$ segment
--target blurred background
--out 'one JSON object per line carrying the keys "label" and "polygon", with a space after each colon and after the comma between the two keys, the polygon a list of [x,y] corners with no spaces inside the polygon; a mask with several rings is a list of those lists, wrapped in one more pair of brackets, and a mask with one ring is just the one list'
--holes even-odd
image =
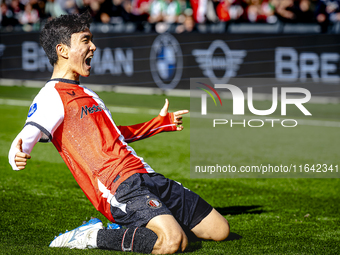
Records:
{"label": "blurred background", "polygon": [[334,0],[2,0],[0,18],[2,32],[21,31],[39,31],[40,27],[48,20],[63,14],[80,13],[89,8],[98,31],[109,33],[111,26],[120,25],[125,28],[129,25],[129,32],[139,31],[144,32],[155,31],[159,32],[170,31],[178,34],[198,31],[203,32],[202,24],[206,25],[217,24],[224,24],[219,30],[227,29],[228,25],[233,23],[244,24],[287,24],[305,23],[317,25],[319,32],[330,32],[339,31],[337,25],[340,20],[340,0]]}

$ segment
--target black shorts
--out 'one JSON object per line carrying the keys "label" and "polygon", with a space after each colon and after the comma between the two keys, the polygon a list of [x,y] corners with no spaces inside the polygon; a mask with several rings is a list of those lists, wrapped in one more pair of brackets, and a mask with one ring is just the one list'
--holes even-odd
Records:
{"label": "black shorts", "polygon": [[151,173],[149,174],[135,174],[120,184],[114,196],[120,204],[120,207],[111,206],[111,213],[116,222],[121,225],[128,227],[139,227],[144,226],[153,218],[157,216],[166,214],[173,215],[179,224],[185,229],[190,230],[203,220],[214,208],[195,193],[187,189],[181,184],[175,181],[166,178],[162,175],[157,173]]}

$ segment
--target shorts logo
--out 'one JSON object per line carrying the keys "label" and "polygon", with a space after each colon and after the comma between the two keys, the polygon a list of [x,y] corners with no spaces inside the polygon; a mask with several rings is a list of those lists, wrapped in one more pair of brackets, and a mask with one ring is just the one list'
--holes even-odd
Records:
{"label": "shorts logo", "polygon": [[32,105],[31,106],[28,113],[28,117],[30,117],[36,112],[37,108],[37,103],[35,103]]}
{"label": "shorts logo", "polygon": [[156,209],[161,207],[162,205],[162,204],[159,200],[155,199],[150,199],[147,201],[147,205],[151,208],[152,208]]}

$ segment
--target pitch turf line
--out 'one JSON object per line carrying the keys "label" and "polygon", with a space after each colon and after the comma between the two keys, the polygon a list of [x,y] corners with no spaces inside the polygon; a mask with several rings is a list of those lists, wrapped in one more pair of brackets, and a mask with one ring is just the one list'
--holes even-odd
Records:
{"label": "pitch turf line", "polygon": [[[112,112],[119,113],[142,114],[146,114],[155,116],[159,114],[159,109],[140,108],[132,107],[121,107],[117,106],[107,105],[107,108]],[[192,112],[188,114],[187,113],[186,117],[201,118],[208,118],[219,119],[223,118],[228,119],[235,119],[237,120],[244,119],[248,120],[253,118],[252,117],[245,115],[241,117],[240,116],[236,116],[229,114],[209,114],[209,117],[203,116],[197,112]],[[340,127],[340,122],[334,121],[314,120],[300,119],[296,119],[299,125],[313,126],[326,127]],[[28,100],[10,99],[6,99],[0,98],[0,105],[24,106],[30,107],[32,101]],[[258,116],[255,118],[263,120],[271,118],[269,117],[262,117]]]}

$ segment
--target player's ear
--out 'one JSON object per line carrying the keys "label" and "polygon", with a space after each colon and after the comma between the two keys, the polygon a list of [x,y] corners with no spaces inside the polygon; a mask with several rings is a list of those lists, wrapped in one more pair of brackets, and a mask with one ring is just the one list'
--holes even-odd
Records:
{"label": "player's ear", "polygon": [[59,57],[61,57],[67,59],[68,57],[69,47],[68,49],[67,45],[63,44],[58,44],[56,47],[56,51],[59,59]]}

